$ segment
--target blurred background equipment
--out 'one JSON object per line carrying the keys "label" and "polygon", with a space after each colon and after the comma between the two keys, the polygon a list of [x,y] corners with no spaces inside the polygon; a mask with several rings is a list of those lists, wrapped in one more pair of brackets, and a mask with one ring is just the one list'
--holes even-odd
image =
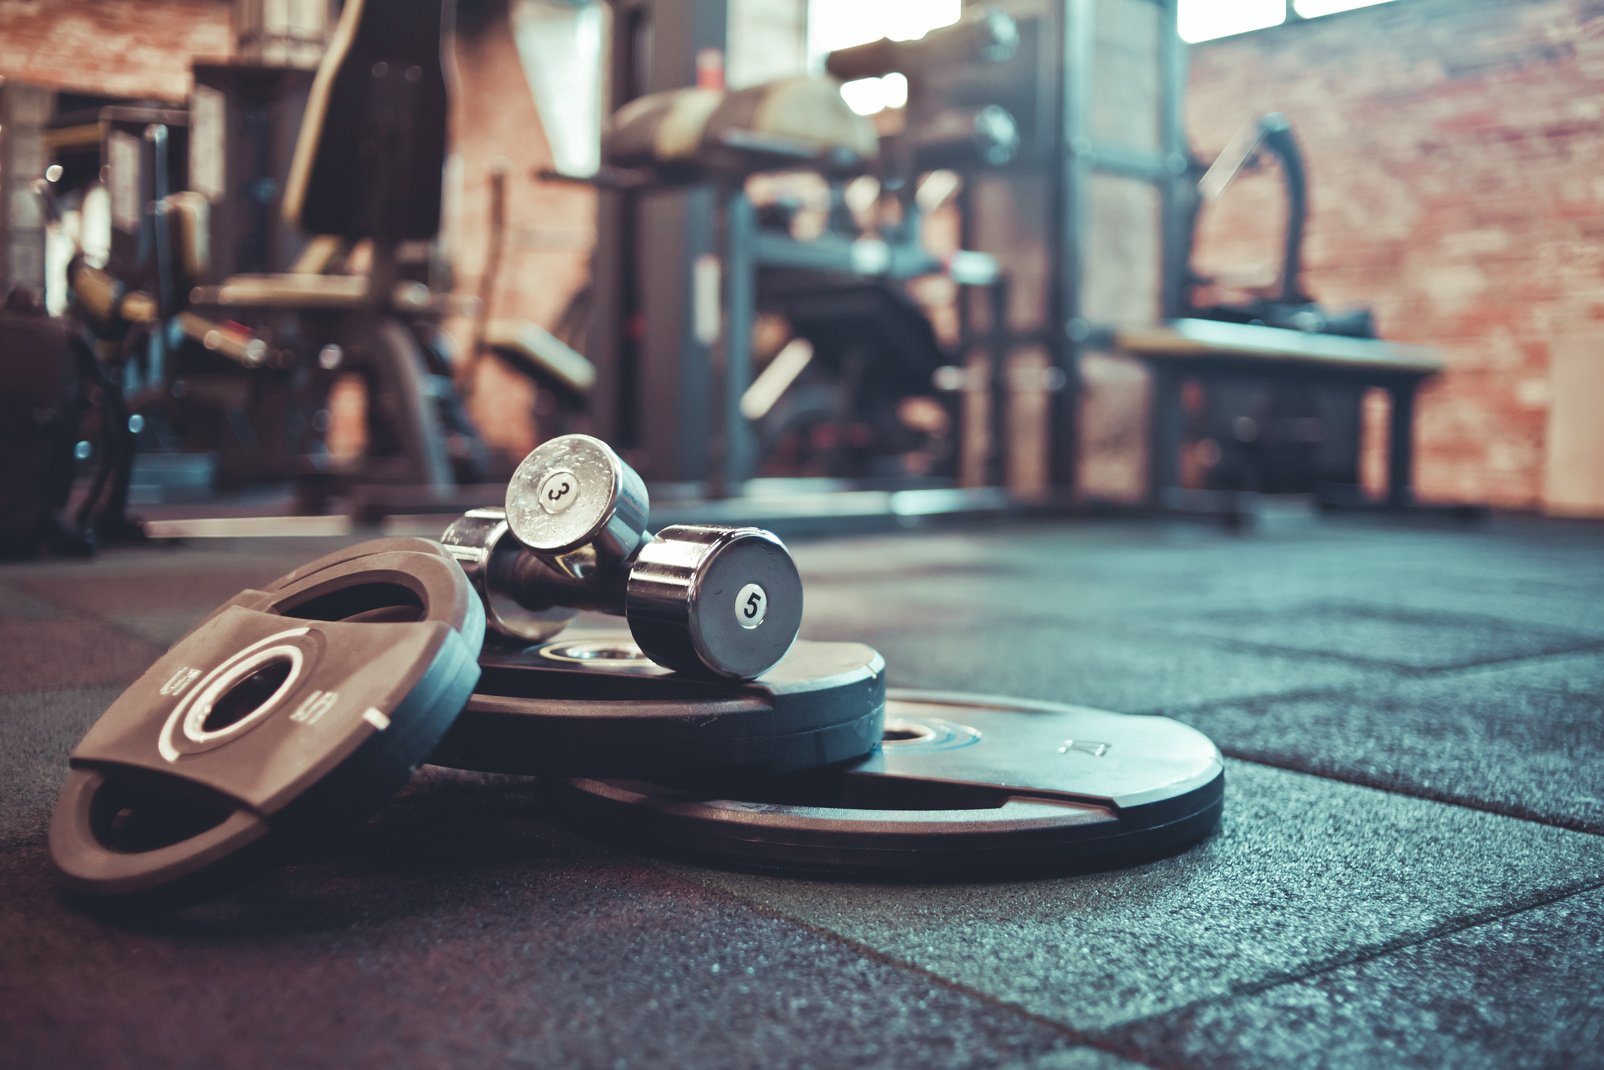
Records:
{"label": "blurred background equipment", "polygon": [[[714,0],[472,0],[401,4],[383,38],[367,5],[242,3],[229,12],[230,47],[189,55],[180,94],[117,97],[7,85],[3,149],[35,177],[50,163],[61,225],[48,280],[25,252],[42,225],[9,212],[7,255],[58,312],[69,310],[64,267],[79,244],[70,311],[94,332],[99,356],[138,419],[129,496],[194,512],[224,493],[226,510],[339,512],[359,519],[466,506],[535,439],[574,429],[606,433],[671,501],[728,498],[731,519],[761,500],[851,491],[842,508],[1109,509],[1245,516],[1261,494],[1292,494],[1326,503],[1415,507],[1415,397],[1436,382],[1440,357],[1377,339],[1375,310],[1332,303],[1309,285],[1309,227],[1343,202],[1320,203],[1290,120],[1275,113],[1250,122],[1204,166],[1186,129],[1186,37],[1203,33],[1194,5],[1145,0],[944,2],[861,11],[837,0],[794,0],[757,10]],[[1256,262],[1206,235],[1245,206],[1281,235]],[[369,168],[362,145],[406,164]],[[435,47],[472,58],[460,77]]]}
{"label": "blurred background equipment", "polygon": [[[934,168],[1006,163],[1012,141],[1006,115],[979,122],[972,115],[926,137],[911,119],[901,132],[883,133],[849,109],[834,78],[799,74],[740,88],[724,84],[729,12],[725,0],[702,0],[689,18],[682,6],[637,2],[614,4],[611,78],[613,115],[602,142],[601,198],[593,285],[597,301],[590,355],[599,367],[597,423],[639,462],[649,479],[703,486],[714,495],[738,494],[754,475],[799,475],[864,479],[952,475],[959,416],[947,370],[978,340],[968,333],[944,345],[907,289],[910,281],[933,278],[984,290],[1001,288],[1003,278],[994,260],[970,254],[937,255],[924,244],[918,180]],[[930,62],[981,62],[1012,47],[1013,21],[990,10],[913,48],[893,44],[853,57],[848,77],[884,74]],[[747,188],[753,176],[809,172],[828,206],[823,226],[799,235],[800,202],[784,195],[758,205]],[[864,175],[874,191],[856,212],[848,205],[846,182]],[[915,79],[909,79],[910,109],[925,107]],[[759,317],[772,317],[770,337],[761,339]]]}
{"label": "blurred background equipment", "polygon": [[[66,264],[67,295],[50,294],[92,339],[100,361],[127,399],[137,448],[129,478],[135,498],[148,502],[198,500],[264,485],[293,485],[302,508],[316,508],[367,483],[417,484],[437,494],[487,477],[488,455],[452,384],[455,345],[439,323],[455,305],[425,285],[431,269],[425,243],[439,234],[446,149],[446,84],[441,54],[444,9],[439,0],[374,9],[346,3],[331,48],[321,48],[321,27],[312,27],[323,63],[316,73],[298,65],[308,48],[254,47],[263,27],[245,16],[241,55],[222,62],[196,62],[190,106],[102,105],[93,99],[48,121],[43,141],[54,157],[40,190],[64,240],[88,240],[89,207],[103,187],[111,237],[103,253],[80,247]],[[357,385],[363,416],[341,457],[334,452],[337,395]]]}

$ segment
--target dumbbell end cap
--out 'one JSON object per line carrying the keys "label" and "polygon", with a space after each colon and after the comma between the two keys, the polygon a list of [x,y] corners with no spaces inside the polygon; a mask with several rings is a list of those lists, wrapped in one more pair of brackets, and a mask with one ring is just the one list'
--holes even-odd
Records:
{"label": "dumbbell end cap", "polygon": [[736,679],[755,679],[782,661],[798,636],[803,612],[803,591],[799,572],[782,542],[771,533],[755,528],[683,525],[667,528],[641,550],[626,587],[626,614],[637,643],[654,661],[682,672]]}
{"label": "dumbbell end cap", "polygon": [[648,493],[638,474],[607,444],[591,436],[574,434],[557,437],[540,445],[520,463],[508,484],[505,511],[511,533],[524,545],[542,554],[559,555],[590,545],[608,559],[623,561],[647,538]]}

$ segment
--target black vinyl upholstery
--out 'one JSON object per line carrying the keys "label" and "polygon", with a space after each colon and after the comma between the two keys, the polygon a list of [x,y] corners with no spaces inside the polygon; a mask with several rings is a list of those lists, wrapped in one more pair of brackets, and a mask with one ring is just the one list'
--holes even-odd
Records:
{"label": "black vinyl upholstery", "polygon": [[347,0],[336,34],[315,80],[284,201],[286,218],[310,233],[393,242],[430,239],[439,231],[443,169],[447,148],[448,95],[441,53],[443,24],[451,0]]}

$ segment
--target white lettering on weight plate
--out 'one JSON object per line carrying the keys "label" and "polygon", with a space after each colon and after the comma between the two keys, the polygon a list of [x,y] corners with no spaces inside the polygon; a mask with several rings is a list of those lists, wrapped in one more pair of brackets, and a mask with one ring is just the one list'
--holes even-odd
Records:
{"label": "white lettering on weight plate", "polygon": [[338,692],[315,690],[304,700],[290,716],[291,721],[306,724],[314,724],[332,708],[338,700]]}
{"label": "white lettering on weight plate", "polygon": [[165,696],[179,696],[201,675],[201,670],[182,665],[159,689],[159,694]]}

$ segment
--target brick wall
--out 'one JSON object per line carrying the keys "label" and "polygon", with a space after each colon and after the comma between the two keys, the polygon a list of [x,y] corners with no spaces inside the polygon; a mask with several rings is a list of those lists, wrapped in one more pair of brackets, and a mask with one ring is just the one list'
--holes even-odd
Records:
{"label": "brick wall", "polygon": [[190,87],[189,62],[193,56],[224,56],[231,50],[230,5],[222,0],[0,0],[0,77],[52,88],[134,97],[179,100],[185,97]]}
{"label": "brick wall", "polygon": [[[457,94],[453,102],[452,133],[460,178],[452,256],[457,291],[480,294],[490,238],[490,174],[498,164],[508,170],[501,268],[488,288],[490,315],[551,326],[588,276],[588,259],[595,232],[595,194],[586,187],[537,181],[536,172],[555,165],[505,12],[472,26],[463,26],[456,43]],[[490,359],[480,362],[469,407],[490,445],[514,457],[528,451],[544,433],[532,423],[533,391],[529,384]],[[472,335],[467,323],[450,325],[465,344]]]}
{"label": "brick wall", "polygon": [[[1188,115],[1195,151],[1212,159],[1240,124],[1267,110],[1289,115],[1309,160],[1311,206],[1305,284],[1327,306],[1372,305],[1386,338],[1438,347],[1451,367],[1422,399],[1418,429],[1418,486],[1423,496],[1604,515],[1604,436],[1599,431],[1604,398],[1580,396],[1562,384],[1604,382],[1596,373],[1604,334],[1604,31],[1604,4],[1596,0],[1401,0],[1383,6],[1194,47]],[[1244,178],[1204,221],[1198,262],[1224,271],[1274,263],[1281,223],[1275,177]]]}

